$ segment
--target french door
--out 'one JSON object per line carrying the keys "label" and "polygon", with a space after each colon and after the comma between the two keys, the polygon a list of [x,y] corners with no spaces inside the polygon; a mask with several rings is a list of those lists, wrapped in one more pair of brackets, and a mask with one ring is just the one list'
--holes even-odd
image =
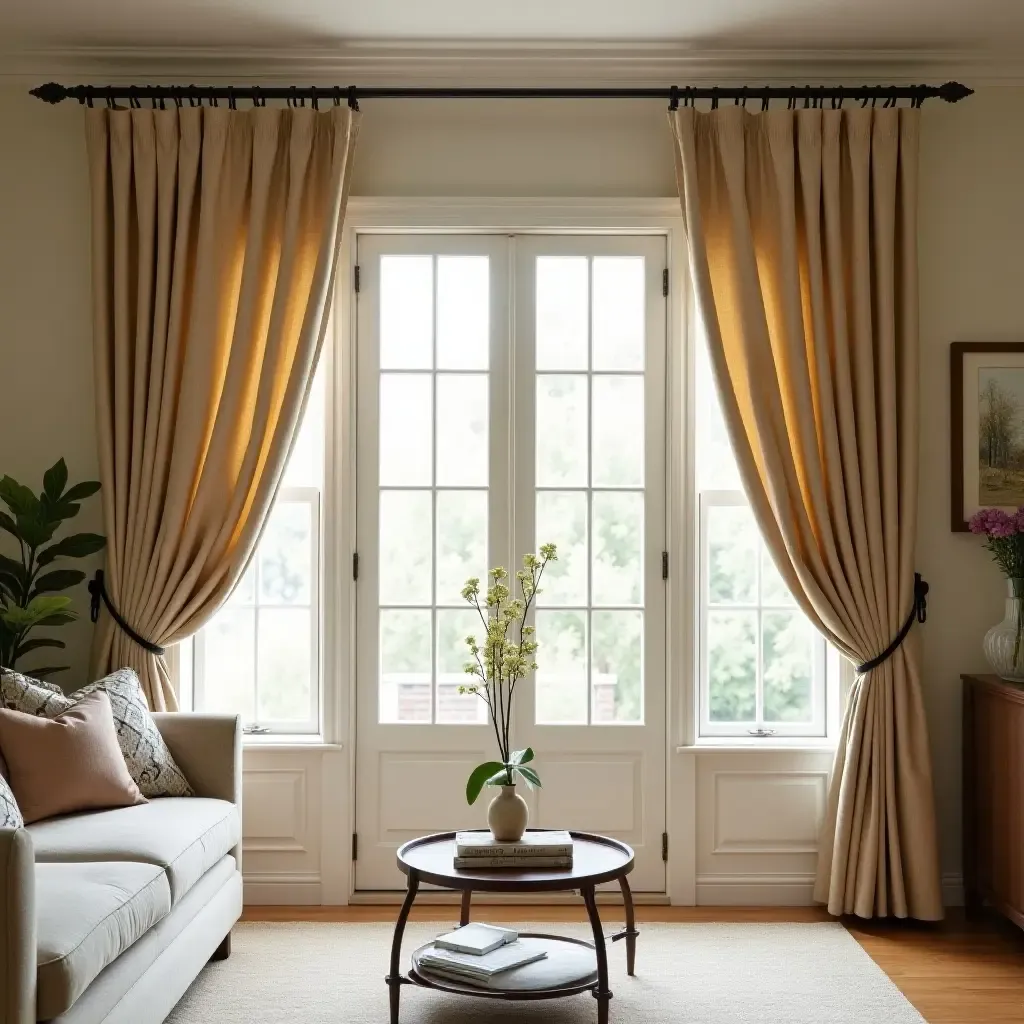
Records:
{"label": "french door", "polygon": [[666,302],[661,291],[666,239],[656,236],[540,235],[390,235],[360,235],[357,334],[357,495],[356,889],[379,890],[403,887],[393,856],[398,844],[425,832],[484,826],[488,790],[473,808],[464,803],[465,780],[474,765],[495,755],[493,734],[480,697],[459,694],[467,635],[480,633],[480,622],[459,595],[463,582],[497,564],[516,569],[523,553],[553,541],[560,554],[545,576],[535,613],[540,671],[517,691],[514,745],[533,746],[544,788],[527,794],[533,825],[598,831],[629,842],[638,854],[633,889],[661,893],[666,885],[661,841],[665,822],[665,608],[662,564],[665,530],[665,398]]}

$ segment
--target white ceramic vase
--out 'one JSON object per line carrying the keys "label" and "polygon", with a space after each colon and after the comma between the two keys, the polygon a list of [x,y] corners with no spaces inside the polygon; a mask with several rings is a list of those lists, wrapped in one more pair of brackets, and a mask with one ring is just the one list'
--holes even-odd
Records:
{"label": "white ceramic vase", "polygon": [[513,843],[521,840],[528,823],[529,812],[527,803],[518,793],[515,785],[505,785],[500,788],[499,794],[494,797],[488,806],[487,819],[491,833],[497,841]]}

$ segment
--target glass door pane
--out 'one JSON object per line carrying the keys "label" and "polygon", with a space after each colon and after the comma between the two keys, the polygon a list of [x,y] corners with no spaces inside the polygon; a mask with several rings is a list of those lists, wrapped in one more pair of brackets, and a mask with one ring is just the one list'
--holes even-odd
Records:
{"label": "glass door pane", "polygon": [[535,526],[533,551],[545,543],[555,543],[560,553],[538,598],[538,642],[554,656],[544,660],[536,681],[536,720],[538,724],[639,723],[643,721],[643,610],[645,431],[644,369],[646,358],[645,259],[641,256],[537,256],[535,262]]}
{"label": "glass door pane", "polygon": [[380,256],[379,491],[379,610],[380,614],[379,719],[382,723],[453,723],[486,721],[486,710],[479,698],[457,692],[463,678],[458,631],[471,628],[460,593],[467,575],[485,576],[488,541],[489,425],[489,262],[487,256],[389,255]]}

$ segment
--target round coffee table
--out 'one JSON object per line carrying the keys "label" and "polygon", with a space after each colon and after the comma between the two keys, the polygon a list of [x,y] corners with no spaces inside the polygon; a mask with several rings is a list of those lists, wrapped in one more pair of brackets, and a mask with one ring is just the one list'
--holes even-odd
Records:
{"label": "round coffee table", "polygon": [[[401,985],[412,984],[462,995],[510,1000],[555,998],[590,991],[598,1002],[598,1024],[608,1024],[610,993],[608,983],[606,940],[597,907],[595,886],[618,880],[624,900],[625,928],[609,937],[613,941],[625,938],[628,975],[634,975],[636,931],[631,893],[627,878],[634,865],[634,852],[628,845],[606,837],[573,830],[574,854],[572,869],[512,869],[466,870],[453,868],[455,832],[440,833],[413,840],[400,847],[397,854],[398,867],[408,876],[408,890],[395,926],[389,973],[385,981],[389,987],[391,1024],[398,1024]],[[401,948],[406,922],[422,882],[462,892],[460,927],[470,922],[471,892],[536,893],[580,890],[593,933],[593,943],[558,935],[526,934],[522,937],[543,941],[551,956],[576,965],[574,976],[552,982],[551,975],[533,965],[516,969],[516,982],[503,988],[478,988],[428,974],[418,968],[418,955],[426,946],[413,953],[413,965],[407,974],[401,972]],[[580,960],[579,946],[594,950],[594,966]]]}

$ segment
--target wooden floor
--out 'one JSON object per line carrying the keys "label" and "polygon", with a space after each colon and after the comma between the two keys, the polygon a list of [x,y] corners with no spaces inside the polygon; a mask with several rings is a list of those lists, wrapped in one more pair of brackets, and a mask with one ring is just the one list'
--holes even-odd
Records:
{"label": "wooden floor", "polygon": [[[986,916],[979,920],[966,920],[962,912],[954,910],[943,924],[883,923],[843,920],[846,927],[930,1024],[1024,1024],[1024,933],[1001,920]],[[776,922],[780,921],[811,922],[832,920],[824,911],[814,908],[687,908],[660,906],[637,906],[638,921],[663,922]],[[252,921],[309,921],[332,922],[389,921],[396,917],[398,906],[351,906],[347,907],[248,907],[242,919]],[[514,906],[474,906],[474,918],[481,920],[585,921],[583,907]],[[457,907],[434,905],[413,908],[412,919],[449,922]],[[602,917],[615,920],[615,906],[602,907]]]}

